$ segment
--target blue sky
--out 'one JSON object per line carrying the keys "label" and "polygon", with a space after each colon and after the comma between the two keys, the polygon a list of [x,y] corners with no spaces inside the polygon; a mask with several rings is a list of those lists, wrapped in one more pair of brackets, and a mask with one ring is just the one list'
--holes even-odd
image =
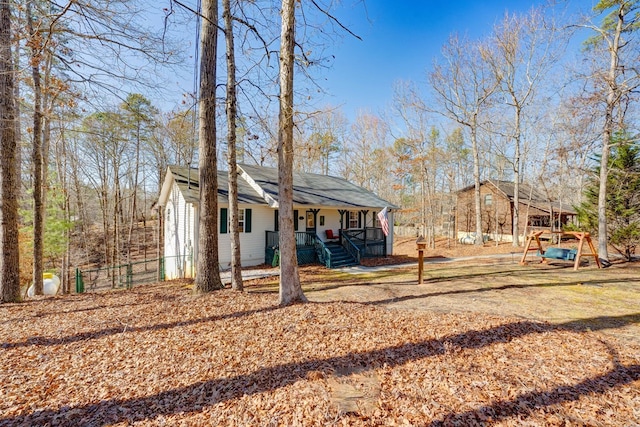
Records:
{"label": "blue sky", "polygon": [[[366,0],[365,5],[349,0],[344,0],[342,9],[336,14],[352,31],[362,37],[362,41],[347,35],[327,52],[336,56],[330,69],[323,73],[323,78],[320,82],[330,94],[325,97],[326,103],[335,106],[341,106],[348,118],[353,119],[359,110],[368,110],[373,113],[380,113],[391,103],[394,83],[399,80],[410,80],[425,86],[427,72],[449,35],[456,32],[474,39],[489,35],[494,25],[501,20],[505,12],[526,12],[534,6],[542,5],[544,1],[508,0],[494,0],[486,1],[460,0],[451,2],[427,0]],[[568,3],[570,8],[590,7],[596,0],[574,0]]]}

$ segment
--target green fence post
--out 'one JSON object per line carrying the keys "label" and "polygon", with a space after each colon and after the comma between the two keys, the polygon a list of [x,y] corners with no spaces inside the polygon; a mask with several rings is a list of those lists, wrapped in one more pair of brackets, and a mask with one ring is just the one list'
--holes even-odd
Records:
{"label": "green fence post", "polygon": [[165,259],[164,257],[160,257],[159,260],[159,281],[164,281],[165,279]]}
{"label": "green fence post", "polygon": [[76,293],[84,293],[84,286],[82,274],[81,270],[77,267],[75,273]]}

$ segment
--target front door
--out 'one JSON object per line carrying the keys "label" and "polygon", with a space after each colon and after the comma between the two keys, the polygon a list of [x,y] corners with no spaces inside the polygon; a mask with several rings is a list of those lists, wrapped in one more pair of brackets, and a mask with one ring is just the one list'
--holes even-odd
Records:
{"label": "front door", "polygon": [[309,232],[316,232],[315,217],[316,214],[312,211],[307,211],[306,214],[306,231]]}

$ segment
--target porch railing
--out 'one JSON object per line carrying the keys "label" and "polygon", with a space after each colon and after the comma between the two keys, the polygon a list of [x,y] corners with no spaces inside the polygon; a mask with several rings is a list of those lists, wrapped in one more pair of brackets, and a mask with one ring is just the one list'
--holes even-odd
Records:
{"label": "porch railing", "polygon": [[357,262],[359,265],[361,262],[361,252],[357,245],[355,244],[347,234],[343,234],[342,239],[342,245],[345,249]]}
{"label": "porch railing", "polygon": [[320,262],[328,268],[331,268],[331,262],[332,264],[331,255],[331,251],[327,248],[325,244],[320,238],[316,236],[316,243],[315,245],[316,249],[316,253]]}
{"label": "porch railing", "polygon": [[367,257],[386,256],[386,237],[381,228],[369,227],[370,228],[342,230],[343,237],[347,238],[361,250],[362,256]]}
{"label": "porch railing", "polygon": [[[298,247],[311,246],[315,246],[317,238],[315,232],[299,231],[295,232],[296,246]],[[279,232],[273,231],[266,231],[266,247],[273,248],[279,246]]]}

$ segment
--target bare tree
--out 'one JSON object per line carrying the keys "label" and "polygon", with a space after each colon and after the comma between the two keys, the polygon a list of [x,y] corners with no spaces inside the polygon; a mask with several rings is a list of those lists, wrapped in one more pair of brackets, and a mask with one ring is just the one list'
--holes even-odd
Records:
{"label": "bare tree", "polygon": [[520,218],[519,206],[520,202],[519,187],[521,181],[523,137],[524,129],[523,118],[527,107],[531,104],[542,81],[561,55],[563,38],[551,22],[547,21],[541,10],[534,9],[527,15],[522,16],[506,14],[501,24],[495,28],[489,48],[483,50],[483,58],[491,69],[508,108],[512,109],[513,119],[508,125],[508,134],[513,146],[513,181],[514,185],[513,206],[513,245],[518,247],[520,236],[519,224]]}
{"label": "bare tree", "polygon": [[293,146],[294,108],[293,104],[294,76],[295,18],[295,0],[282,0],[281,9],[282,22],[281,27],[280,67],[279,75],[280,85],[280,100],[278,134],[278,172],[279,218],[280,281],[279,288],[279,304],[286,305],[296,302],[306,302],[306,298],[302,290],[299,276],[293,216],[293,161],[294,155]]}
{"label": "bare tree", "polygon": [[0,159],[0,202],[2,206],[0,213],[0,285],[2,302],[15,302],[20,300],[18,227],[18,194],[19,190],[17,186],[17,145],[15,129],[14,84],[14,70],[12,62],[11,41],[11,10],[9,1],[0,1]]}
{"label": "bare tree", "polygon": [[202,23],[200,49],[201,61],[200,65],[199,116],[199,232],[197,270],[195,282],[195,291],[203,293],[223,288],[220,273],[218,246],[218,193],[216,135],[216,87],[218,12],[217,0],[204,0],[202,4]]}
{"label": "bare tree", "polygon": [[300,130],[300,134],[295,143],[296,152],[300,154],[296,157],[294,166],[295,170],[314,172],[326,175],[336,171],[334,165],[339,153],[342,152],[346,130],[347,120],[340,110],[334,107],[328,106],[320,110],[313,112],[305,122],[304,128],[299,125],[295,127]]}
{"label": "bare tree", "polygon": [[442,50],[445,61],[443,65],[435,64],[433,72],[429,76],[429,81],[438,101],[442,105],[443,109],[434,110],[458,123],[468,129],[470,136],[472,149],[476,238],[475,245],[483,245],[480,185],[480,152],[478,138],[482,117],[488,108],[491,97],[497,89],[497,81],[492,75],[482,57],[482,45],[466,40],[461,40],[456,36],[452,36]]}
{"label": "bare tree", "polygon": [[342,176],[369,190],[374,191],[375,187],[374,181],[376,164],[374,156],[374,149],[383,147],[389,132],[387,123],[378,116],[368,112],[359,112],[350,130],[350,136],[344,149],[344,154],[340,168],[340,172]]}
{"label": "bare tree", "polygon": [[239,225],[238,191],[237,176],[238,172],[236,147],[237,141],[236,123],[237,109],[235,56],[233,24],[230,0],[222,0],[225,29],[227,74],[226,101],[227,133],[228,163],[229,167],[228,175],[229,197],[229,214],[231,226],[231,288],[238,291],[243,291],[243,285],[241,265],[241,255]]}

